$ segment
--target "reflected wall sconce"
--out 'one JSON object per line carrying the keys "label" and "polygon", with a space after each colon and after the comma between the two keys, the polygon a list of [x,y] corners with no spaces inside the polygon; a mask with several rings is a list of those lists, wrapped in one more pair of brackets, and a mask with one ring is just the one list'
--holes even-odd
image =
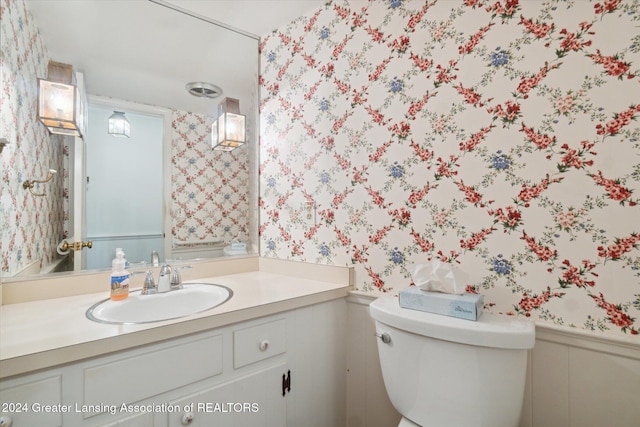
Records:
{"label": "reflected wall sconce", "polygon": [[23,184],[23,189],[28,189],[31,193],[32,195],[37,196],[43,196],[45,195],[44,191],[43,193],[35,193],[33,190],[35,184],[41,184],[49,182],[53,177],[56,173],[57,171],[53,169],[50,169],[48,174],[46,178],[42,180],[26,180]]}
{"label": "reflected wall sconce", "polygon": [[212,125],[212,146],[213,150],[231,151],[242,145],[246,142],[245,116],[240,113],[239,104],[239,100],[231,98],[224,98],[218,106],[218,116]]}
{"label": "reflected wall sconce", "polygon": [[47,79],[38,78],[39,89],[37,119],[43,123],[51,134],[57,134],[81,137],[81,127],[84,122],[82,103],[79,91],[75,83],[75,77],[71,65],[50,61],[48,65],[48,75]]}
{"label": "reflected wall sconce", "polygon": [[114,111],[114,113],[109,117],[108,122],[108,133],[115,137],[123,137],[130,138],[130,123],[125,116],[123,112],[118,111]]}

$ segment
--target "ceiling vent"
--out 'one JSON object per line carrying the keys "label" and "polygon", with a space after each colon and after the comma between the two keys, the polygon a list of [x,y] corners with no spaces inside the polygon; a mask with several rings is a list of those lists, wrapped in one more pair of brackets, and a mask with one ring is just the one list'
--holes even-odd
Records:
{"label": "ceiling vent", "polygon": [[222,95],[223,90],[219,87],[210,83],[202,82],[191,82],[186,85],[186,88],[191,95],[198,97],[207,98],[211,99],[216,98]]}

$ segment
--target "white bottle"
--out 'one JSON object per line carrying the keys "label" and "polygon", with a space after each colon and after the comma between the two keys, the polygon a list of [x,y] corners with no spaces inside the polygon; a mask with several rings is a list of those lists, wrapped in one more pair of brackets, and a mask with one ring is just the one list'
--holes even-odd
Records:
{"label": "white bottle", "polygon": [[128,269],[130,265],[129,264],[128,260],[126,259],[126,255],[123,250],[122,248],[116,248],[116,257],[119,252],[122,252],[122,256],[125,262],[125,269]]}
{"label": "white bottle", "polygon": [[116,257],[112,263],[112,272],[110,278],[111,300],[122,300],[127,298],[129,294],[129,282],[130,274],[126,269],[126,261],[124,258],[124,254],[121,250],[116,252]]}

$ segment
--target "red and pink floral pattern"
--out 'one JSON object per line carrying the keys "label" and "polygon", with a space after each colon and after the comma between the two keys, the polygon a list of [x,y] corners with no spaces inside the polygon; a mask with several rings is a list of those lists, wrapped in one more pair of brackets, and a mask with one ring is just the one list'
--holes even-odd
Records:
{"label": "red and pink floral pattern", "polygon": [[303,17],[265,37],[261,44],[260,242],[263,256],[356,267],[356,289],[361,292],[394,294],[412,283],[409,265],[434,259],[455,263],[472,275],[466,290],[485,294],[487,309],[556,324],[616,335],[638,335],[640,304],[640,81],[640,5],[635,1],[401,0],[352,1],[335,0],[311,15]]}

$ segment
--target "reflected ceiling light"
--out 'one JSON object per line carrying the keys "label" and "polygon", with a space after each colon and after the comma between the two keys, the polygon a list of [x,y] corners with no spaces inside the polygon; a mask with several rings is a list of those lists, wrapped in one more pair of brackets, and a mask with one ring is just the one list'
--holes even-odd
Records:
{"label": "reflected ceiling light", "polygon": [[115,137],[123,137],[130,138],[130,124],[123,112],[115,111],[109,118],[108,123],[108,133]]}
{"label": "reflected ceiling light", "polygon": [[224,98],[218,107],[218,116],[212,125],[212,146],[214,150],[231,151],[242,145],[246,142],[245,120],[245,116],[240,114],[239,105],[239,100],[231,98]]}
{"label": "reflected ceiling light", "polygon": [[75,80],[75,76],[71,65],[50,61],[48,65],[48,74],[47,79],[38,78],[39,89],[38,94],[38,106],[37,117],[47,128],[50,133],[74,136],[81,136],[81,125],[84,121],[83,112],[80,96]]}

